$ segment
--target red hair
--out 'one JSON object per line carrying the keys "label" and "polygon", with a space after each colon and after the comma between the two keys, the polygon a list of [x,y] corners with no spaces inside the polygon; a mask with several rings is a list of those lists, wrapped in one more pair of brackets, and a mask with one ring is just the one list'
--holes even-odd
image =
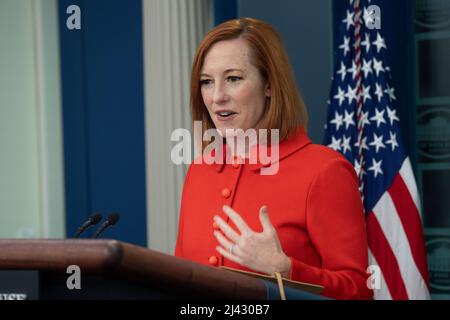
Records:
{"label": "red hair", "polygon": [[260,128],[269,129],[279,129],[280,142],[295,133],[299,127],[307,130],[307,111],[303,100],[298,90],[289,60],[280,37],[273,27],[263,21],[251,18],[243,18],[225,22],[217,26],[207,34],[197,49],[192,68],[191,79],[191,97],[190,102],[193,121],[202,121],[203,132],[215,127],[202,98],[200,83],[200,75],[206,54],[216,42],[241,38],[247,41],[251,52],[251,62],[259,71],[264,80],[269,84],[271,94],[267,109],[262,119]]}

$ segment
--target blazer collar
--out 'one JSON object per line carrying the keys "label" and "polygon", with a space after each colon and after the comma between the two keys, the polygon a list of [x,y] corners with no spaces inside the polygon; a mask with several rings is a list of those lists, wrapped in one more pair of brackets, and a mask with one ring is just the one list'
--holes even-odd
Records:
{"label": "blazer collar", "polygon": [[[263,167],[268,167],[275,163],[284,159],[303,148],[312,143],[303,128],[299,128],[296,133],[292,135],[288,138],[282,141],[278,145],[279,151],[279,155],[278,159],[273,161],[269,163],[263,163],[260,158],[258,154],[270,155],[272,150],[273,146],[268,147],[263,145],[258,144],[251,148],[250,153],[253,157],[257,159],[257,163],[247,164],[251,170],[255,171],[260,169]],[[214,163],[211,167],[218,172],[222,172],[225,166],[226,162],[227,147],[224,143],[223,149],[219,151],[222,153],[220,156],[223,160],[221,164]],[[209,156],[215,158],[215,149]]]}

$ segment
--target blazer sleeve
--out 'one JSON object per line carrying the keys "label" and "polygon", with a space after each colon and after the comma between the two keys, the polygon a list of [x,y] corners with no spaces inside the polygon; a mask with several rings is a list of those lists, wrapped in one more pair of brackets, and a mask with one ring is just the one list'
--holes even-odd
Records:
{"label": "blazer sleeve", "polygon": [[191,164],[188,169],[186,175],[183,188],[181,202],[179,219],[178,228],[178,232],[174,254],[176,257],[183,258],[183,234],[184,222],[183,224],[186,214],[185,209],[187,189],[189,185],[189,179],[191,172],[192,164]]}
{"label": "blazer sleeve", "polygon": [[321,170],[313,180],[309,189],[306,207],[306,225],[311,240],[321,258],[322,264],[320,268],[306,264],[291,257],[291,265],[290,278],[294,280],[317,284],[325,286],[322,295],[338,299],[371,299],[374,293],[367,286],[368,247],[363,209],[358,187],[358,183],[355,171],[351,164],[344,159],[335,159]]}

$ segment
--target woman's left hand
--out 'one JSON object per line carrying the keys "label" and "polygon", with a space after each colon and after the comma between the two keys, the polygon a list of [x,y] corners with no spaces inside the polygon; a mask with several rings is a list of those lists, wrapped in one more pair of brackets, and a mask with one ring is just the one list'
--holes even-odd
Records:
{"label": "woman's left hand", "polygon": [[267,206],[260,207],[259,218],[264,230],[261,234],[254,231],[249,227],[238,213],[228,206],[224,206],[223,210],[233,222],[241,233],[239,234],[222,219],[218,216],[213,217],[223,234],[216,230],[214,234],[221,246],[216,247],[217,251],[225,257],[237,263],[256,271],[272,274],[275,272],[281,273],[283,277],[288,277],[291,265],[291,261],[282,250],[280,242],[275,229],[268,216]]}

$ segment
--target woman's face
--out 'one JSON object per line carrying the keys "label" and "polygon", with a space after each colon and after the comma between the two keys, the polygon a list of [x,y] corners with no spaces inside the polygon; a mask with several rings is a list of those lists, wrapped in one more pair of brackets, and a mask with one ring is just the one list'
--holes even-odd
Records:
{"label": "woman's face", "polygon": [[219,42],[213,45],[205,57],[204,63],[201,70],[200,81],[202,97],[210,116],[221,135],[225,137],[225,129],[243,129],[244,131],[251,128],[258,128],[258,124],[264,114],[266,98],[270,96],[269,86],[264,81],[259,71],[251,62],[251,53],[250,48],[245,40],[241,39],[233,39]]}

